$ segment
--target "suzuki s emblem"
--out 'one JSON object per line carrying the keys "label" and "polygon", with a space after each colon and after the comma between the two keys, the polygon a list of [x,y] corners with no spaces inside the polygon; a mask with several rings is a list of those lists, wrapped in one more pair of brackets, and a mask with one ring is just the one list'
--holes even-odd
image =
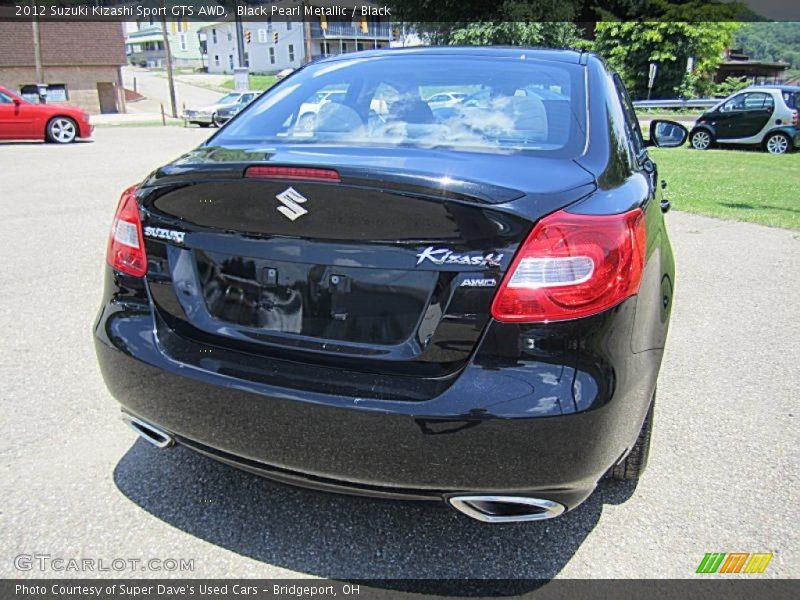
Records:
{"label": "suzuki s emblem", "polygon": [[308,200],[291,186],[281,193],[276,195],[276,198],[284,205],[277,207],[277,210],[290,220],[293,221],[309,212],[300,205]]}

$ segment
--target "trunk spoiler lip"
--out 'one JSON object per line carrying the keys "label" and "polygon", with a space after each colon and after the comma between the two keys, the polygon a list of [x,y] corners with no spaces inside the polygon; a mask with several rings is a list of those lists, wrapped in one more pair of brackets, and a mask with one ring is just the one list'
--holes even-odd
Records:
{"label": "trunk spoiler lip", "polygon": [[[261,181],[286,184],[299,183],[307,185],[339,185],[347,187],[369,188],[431,199],[446,200],[491,206],[503,205],[527,197],[549,197],[586,195],[588,188],[595,188],[596,184],[590,173],[581,168],[589,177],[568,182],[561,191],[547,193],[521,190],[492,183],[473,180],[468,178],[443,176],[427,172],[369,167],[322,164],[282,163],[268,163],[272,166],[304,167],[336,170],[340,177],[340,182],[270,178]],[[152,192],[165,187],[179,187],[200,183],[219,181],[238,182],[258,182],[257,178],[245,178],[245,172],[251,166],[265,166],[264,162],[250,161],[232,164],[169,165],[154,172],[140,185],[140,189]]]}
{"label": "trunk spoiler lip", "polygon": [[292,183],[338,185],[391,190],[392,192],[407,193],[434,198],[478,202],[484,204],[502,204],[524,197],[527,192],[490,183],[480,182],[459,177],[450,177],[415,171],[369,167],[358,167],[323,164],[271,163],[253,161],[231,164],[169,165],[154,172],[141,184],[140,189],[190,184],[223,180],[232,181],[260,181],[256,178],[245,178],[247,168],[261,166],[292,167],[303,167],[319,169],[336,170],[341,178],[339,182],[320,180],[270,178],[261,181],[281,182],[291,185]]}

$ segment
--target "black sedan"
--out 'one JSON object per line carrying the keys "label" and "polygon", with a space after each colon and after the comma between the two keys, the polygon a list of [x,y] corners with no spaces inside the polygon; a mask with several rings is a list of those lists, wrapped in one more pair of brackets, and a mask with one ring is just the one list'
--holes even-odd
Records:
{"label": "black sedan", "polygon": [[[108,248],[104,299],[95,327],[96,350],[103,376],[130,426],[159,448],[179,444],[234,466],[284,482],[333,491],[381,497],[440,501],[487,523],[552,518],[584,501],[603,477],[638,479],[647,462],[656,386],[673,302],[674,268],[658,178],[624,86],[596,55],[575,52],[498,48],[417,48],[362,53],[356,62],[346,55],[313,62],[267,92],[203,145],[159,169],[121,195]],[[440,88],[470,95],[482,89],[481,102],[437,116],[425,100]],[[655,144],[680,145],[688,133],[679,124],[651,124]],[[320,105],[312,125],[299,123],[303,106],[325,90],[338,90],[337,99]]]}

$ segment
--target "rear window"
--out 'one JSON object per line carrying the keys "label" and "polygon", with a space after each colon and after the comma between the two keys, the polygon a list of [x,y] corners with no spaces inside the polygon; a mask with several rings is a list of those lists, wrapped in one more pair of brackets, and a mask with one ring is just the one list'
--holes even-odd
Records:
{"label": "rear window", "polygon": [[212,140],[217,145],[276,143],[364,146],[405,146],[491,152],[533,152],[564,156],[578,156],[585,145],[586,98],[581,66],[527,59],[522,51],[515,57],[407,56],[355,57],[311,65],[271,89]]}
{"label": "rear window", "polygon": [[800,100],[800,92],[790,91],[783,90],[783,97],[784,101],[788,108],[793,109],[797,109],[799,104],[798,100]]}

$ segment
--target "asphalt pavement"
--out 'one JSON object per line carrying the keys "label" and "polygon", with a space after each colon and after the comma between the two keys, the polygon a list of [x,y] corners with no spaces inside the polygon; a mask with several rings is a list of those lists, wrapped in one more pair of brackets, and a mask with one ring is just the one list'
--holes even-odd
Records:
{"label": "asphalt pavement", "polygon": [[[134,127],[97,130],[94,142],[63,146],[36,143],[0,144],[0,237],[2,244],[0,299],[2,418],[0,441],[0,577],[119,576],[413,578],[691,577],[706,552],[774,552],[774,557],[762,577],[800,577],[798,484],[800,356],[800,233],[673,212],[667,215],[677,263],[675,306],[656,407],[650,467],[638,485],[604,483],[581,508],[550,522],[494,526],[477,523],[442,506],[353,498],[292,488],[262,480],[178,448],[160,451],[140,440],[118,419],[118,408],[106,390],[95,362],[91,329],[99,305],[107,234],[120,192],[154,168],[199,143],[210,132],[198,129]],[[138,568],[87,573],[15,568],[15,556],[38,554],[69,559],[190,559],[194,568],[167,572]]]}

